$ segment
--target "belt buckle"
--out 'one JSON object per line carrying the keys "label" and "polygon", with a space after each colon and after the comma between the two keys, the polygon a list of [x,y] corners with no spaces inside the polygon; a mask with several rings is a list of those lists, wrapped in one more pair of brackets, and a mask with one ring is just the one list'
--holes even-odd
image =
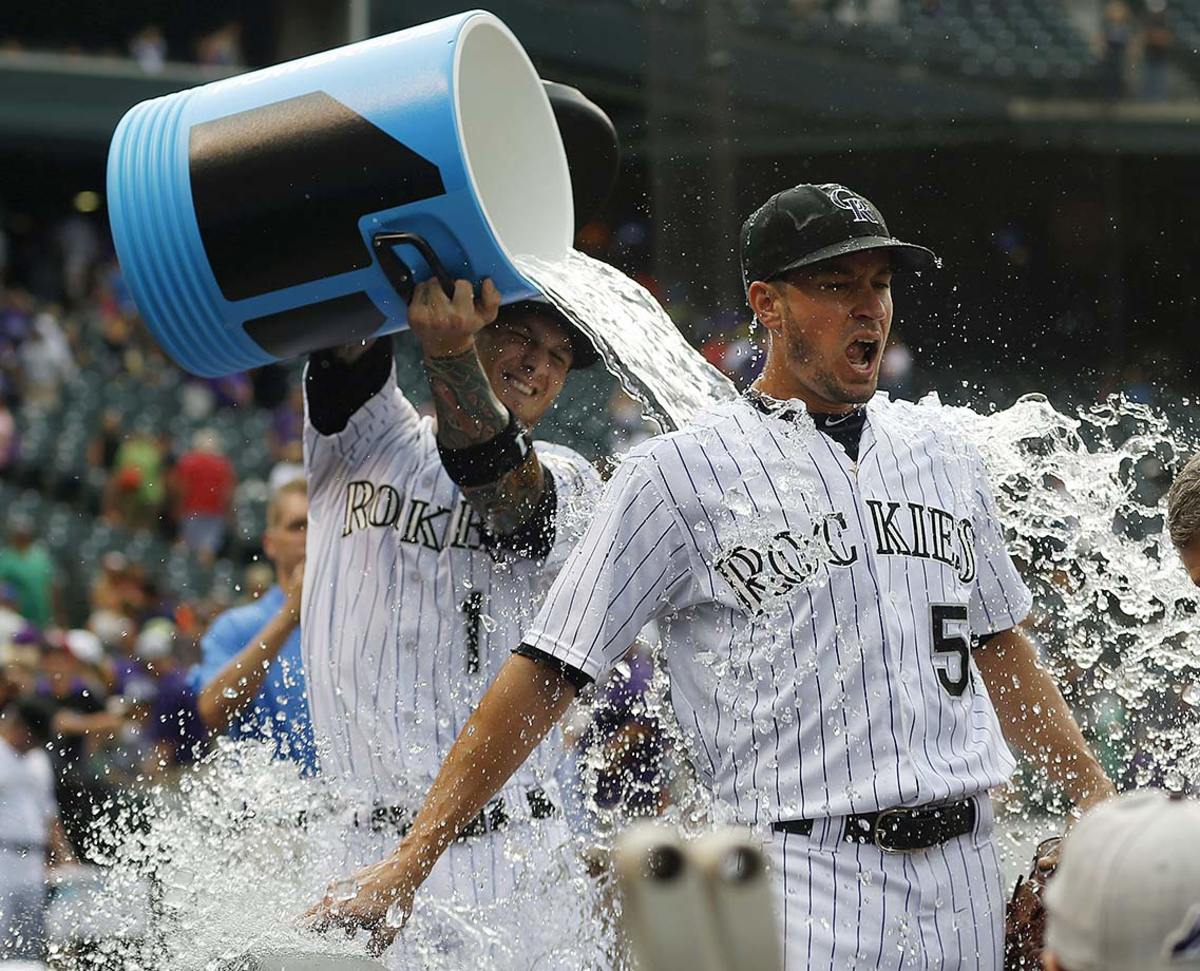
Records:
{"label": "belt buckle", "polygon": [[888,845],[884,840],[884,831],[883,827],[886,821],[893,816],[900,817],[907,815],[909,810],[903,807],[894,807],[878,812],[872,832],[872,838],[875,845],[884,853],[897,855],[914,852],[914,850]]}

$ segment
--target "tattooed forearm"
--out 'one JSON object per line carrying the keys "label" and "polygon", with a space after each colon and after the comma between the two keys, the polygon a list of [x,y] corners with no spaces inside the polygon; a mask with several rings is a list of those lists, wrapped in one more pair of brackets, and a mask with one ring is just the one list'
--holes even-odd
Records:
{"label": "tattooed forearm", "polygon": [[[424,359],[424,365],[430,382],[437,419],[437,439],[442,448],[453,450],[477,446],[494,438],[508,427],[508,411],[493,391],[474,348],[458,354]],[[491,483],[463,488],[463,494],[494,536],[502,536],[511,533],[524,523],[536,507],[544,486],[543,471],[535,453],[531,450],[522,463]]]}
{"label": "tattooed forearm", "polygon": [[475,350],[472,346],[462,353],[443,357],[425,358],[423,362],[431,387],[437,420],[437,438],[440,444],[449,449],[464,448],[487,441],[503,431],[508,421],[507,411],[493,391]]}
{"label": "tattooed forearm", "polygon": [[513,532],[525,522],[536,508],[544,487],[543,471],[535,453],[531,451],[522,463],[495,483],[483,486],[464,488],[463,493],[473,509],[484,519],[485,527],[493,536],[504,536]]}

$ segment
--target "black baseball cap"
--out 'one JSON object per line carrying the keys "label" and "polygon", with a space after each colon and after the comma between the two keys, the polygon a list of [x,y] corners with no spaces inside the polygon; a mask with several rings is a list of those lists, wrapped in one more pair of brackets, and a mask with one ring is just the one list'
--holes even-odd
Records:
{"label": "black baseball cap", "polygon": [[547,301],[533,299],[515,302],[501,307],[500,313],[530,313],[553,319],[565,332],[572,347],[572,361],[570,370],[590,367],[600,359],[599,353],[589,338],[553,304]]}
{"label": "black baseball cap", "polygon": [[927,248],[899,240],[891,235],[878,209],[863,196],[839,184],[802,184],[776,193],[745,220],[740,237],[741,264],[745,289],[754,281],[770,281],[791,270],[859,251],[885,248],[893,251],[894,263],[905,270],[940,266],[940,259]]}

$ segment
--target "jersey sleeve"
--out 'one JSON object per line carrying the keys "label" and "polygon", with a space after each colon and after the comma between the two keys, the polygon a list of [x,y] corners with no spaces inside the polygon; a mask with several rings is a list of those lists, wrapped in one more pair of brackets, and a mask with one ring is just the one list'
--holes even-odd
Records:
{"label": "jersey sleeve", "polygon": [[522,643],[595,681],[620,660],[646,623],[674,610],[692,572],[678,519],[641,462],[627,458],[604,491],[593,518],[556,579]]}
{"label": "jersey sleeve", "polygon": [[974,493],[975,507],[973,518],[976,575],[968,604],[968,619],[972,635],[980,637],[1006,630],[1022,622],[1028,615],[1032,606],[1032,595],[1013,562],[1008,550],[992,487],[981,458],[976,454],[971,461],[971,487]]}
{"label": "jersey sleeve", "polygon": [[420,415],[397,386],[390,339],[380,339],[354,363],[348,365],[328,351],[312,355],[304,369],[305,408],[304,457],[310,494],[319,492],[339,470],[358,469],[373,457],[397,455],[414,448],[419,438],[421,423]]}

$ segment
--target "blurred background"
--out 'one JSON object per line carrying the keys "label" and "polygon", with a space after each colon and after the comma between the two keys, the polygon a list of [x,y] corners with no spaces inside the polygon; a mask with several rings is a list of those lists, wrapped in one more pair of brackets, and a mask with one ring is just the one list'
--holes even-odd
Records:
{"label": "blurred background", "polygon": [[[897,283],[895,334],[884,361],[884,386],[903,398],[931,392],[984,411],[1038,390],[1062,407],[1086,406],[1118,391],[1193,424],[1198,358],[1195,230],[1200,214],[1200,0],[494,0],[486,5],[515,31],[544,77],[577,86],[611,115],[623,139],[623,170],[604,212],[581,230],[576,246],[627,271],[660,298],[688,339],[742,387],[757,373],[758,346],[740,291],[735,238],[743,217],[771,193],[801,181],[845,183],[876,201],[896,235],[931,246],[946,262],[941,272]],[[135,791],[194,759],[204,744],[182,702],[199,640],[215,613],[256,596],[273,583],[259,544],[270,489],[301,472],[299,363],[216,380],[197,380],[176,369],[150,341],[115,263],[107,222],[104,167],[109,136],[123,113],[138,101],[464,10],[444,0],[211,0],[203,5],[131,0],[81,5],[47,1],[6,7],[0,33],[0,700],[33,694],[87,716],[57,768],[63,821],[77,855],[87,857],[86,818],[111,790]],[[599,458],[642,431],[637,408],[608,381],[569,388],[539,434]],[[197,510],[226,523],[217,550],[187,548],[176,523]],[[417,402],[428,397],[413,354],[399,353],[401,383]],[[1145,471],[1151,503],[1167,484],[1162,467]],[[221,508],[192,508],[217,482]]]}

